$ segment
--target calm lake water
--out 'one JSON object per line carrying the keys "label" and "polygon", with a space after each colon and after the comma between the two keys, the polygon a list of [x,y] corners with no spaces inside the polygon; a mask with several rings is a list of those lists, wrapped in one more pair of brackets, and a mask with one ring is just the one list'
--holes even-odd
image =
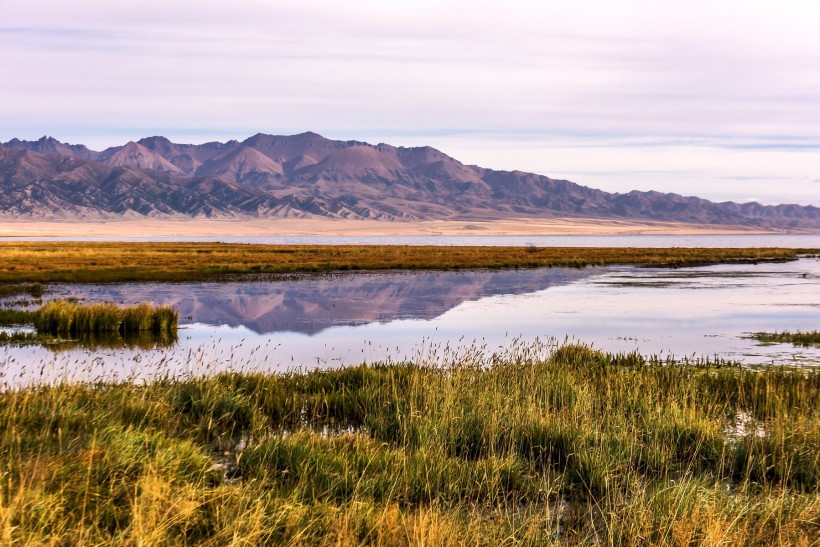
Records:
{"label": "calm lake water", "polygon": [[225,370],[278,371],[332,367],[387,360],[434,359],[473,347],[487,354],[507,348],[516,341],[577,340],[611,351],[638,351],[647,355],[729,359],[748,364],[820,365],[820,347],[802,348],[784,344],[766,346],[748,338],[750,331],[820,330],[820,261],[811,257],[788,263],[665,269],[624,267],[461,272],[367,273],[306,276],[266,282],[51,286],[45,298],[75,297],[88,301],[114,301],[128,304],[146,301],[174,305],[182,317],[178,343],[171,349],[143,351],[123,349],[54,351],[40,347],[0,347],[0,384],[12,385],[67,380],[133,379],[144,380],[166,375],[207,374]]}
{"label": "calm lake water", "polygon": [[527,245],[564,247],[749,247],[820,248],[820,234],[792,235],[768,234],[764,235],[693,235],[689,236],[673,235],[576,235],[554,236],[527,235],[523,236],[490,236],[474,235],[452,236],[437,235],[425,236],[274,236],[242,237],[217,236],[201,237],[87,237],[4,237],[0,241],[109,241],[132,242],[216,242],[262,244],[361,245],[422,245],[445,246],[523,246]]}

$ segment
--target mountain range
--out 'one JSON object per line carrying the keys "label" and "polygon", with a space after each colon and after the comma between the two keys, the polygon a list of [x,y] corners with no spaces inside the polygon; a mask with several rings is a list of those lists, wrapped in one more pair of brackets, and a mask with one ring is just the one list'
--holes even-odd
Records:
{"label": "mountain range", "polygon": [[820,207],[793,205],[764,206],[758,203],[711,202],[700,198],[656,192],[609,193],[562,180],[520,171],[500,171],[464,164],[431,147],[396,147],[389,145],[327,139],[313,132],[289,136],[258,134],[243,141],[213,142],[198,145],[174,143],[160,135],[99,151],[45,137],[35,141],[13,139],[0,145],[0,215],[7,218],[53,219],[58,218],[96,219],[130,217],[268,218],[303,217],[397,220],[429,220],[452,219],[475,220],[530,217],[584,217],[729,225],[788,230],[820,230]]}

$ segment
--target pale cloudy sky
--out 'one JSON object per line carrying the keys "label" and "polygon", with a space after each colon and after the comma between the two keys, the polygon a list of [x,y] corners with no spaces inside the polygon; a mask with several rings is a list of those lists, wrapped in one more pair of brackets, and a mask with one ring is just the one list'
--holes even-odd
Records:
{"label": "pale cloudy sky", "polygon": [[820,1],[698,0],[450,1],[446,0],[268,1],[121,0],[0,2],[0,141],[46,135],[99,149],[159,133],[179,142],[243,139],[257,132],[291,134],[311,130],[332,138],[405,145],[432,145],[462,161],[493,168],[526,170],[611,191],[654,189],[723,200],[820,204]]}

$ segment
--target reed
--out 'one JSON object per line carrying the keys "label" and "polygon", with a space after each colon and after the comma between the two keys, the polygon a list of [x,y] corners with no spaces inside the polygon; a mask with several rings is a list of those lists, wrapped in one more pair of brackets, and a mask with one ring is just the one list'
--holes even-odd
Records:
{"label": "reed", "polygon": [[154,306],[144,303],[128,307],[122,307],[109,303],[84,304],[66,300],[53,300],[34,311],[0,308],[0,326],[19,326],[32,325],[37,329],[37,333],[16,332],[8,333],[0,332],[0,345],[42,345],[54,351],[59,351],[80,347],[89,349],[102,348],[132,348],[147,349],[172,346],[177,340],[178,313],[171,306]]}
{"label": "reed", "polygon": [[176,331],[178,320],[178,313],[170,306],[154,306],[143,304],[124,308],[110,303],[98,303],[86,304],[65,300],[54,300],[48,302],[33,314],[33,322],[38,332],[56,335],[76,336],[109,333],[118,333],[123,336],[140,332],[169,333]]}
{"label": "reed", "polygon": [[820,524],[820,370],[694,366],[629,354],[608,354],[578,344],[545,350],[536,343],[493,353],[478,350],[422,356],[415,362],[272,375],[231,373],[204,378],[168,379],[148,384],[67,384],[6,390],[0,396],[0,543],[129,544],[448,545],[547,544],[692,545],[815,544]]}

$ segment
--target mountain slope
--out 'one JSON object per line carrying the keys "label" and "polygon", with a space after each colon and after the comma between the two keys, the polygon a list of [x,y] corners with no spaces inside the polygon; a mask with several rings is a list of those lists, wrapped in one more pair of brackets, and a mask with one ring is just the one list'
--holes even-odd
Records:
{"label": "mountain slope", "polygon": [[182,170],[172,164],[162,156],[150,150],[135,142],[130,142],[121,147],[111,148],[101,153],[97,160],[103,164],[115,167],[129,166],[144,169],[177,174],[182,174]]}
{"label": "mountain slope", "polygon": [[720,203],[674,194],[635,191],[624,194],[612,194],[566,181],[518,171],[499,171],[466,165],[430,147],[405,148],[351,141],[334,141],[310,132],[291,136],[255,135],[243,141],[213,142],[200,145],[178,144],[158,135],[96,153],[82,145],[69,145],[48,137],[33,141],[12,140],[0,145],[0,215],[39,218],[64,217],[91,218],[122,216],[279,217],[319,216],[332,218],[403,219],[478,219],[516,217],[585,217],[737,225],[784,229],[820,230],[820,209],[812,206]]}

